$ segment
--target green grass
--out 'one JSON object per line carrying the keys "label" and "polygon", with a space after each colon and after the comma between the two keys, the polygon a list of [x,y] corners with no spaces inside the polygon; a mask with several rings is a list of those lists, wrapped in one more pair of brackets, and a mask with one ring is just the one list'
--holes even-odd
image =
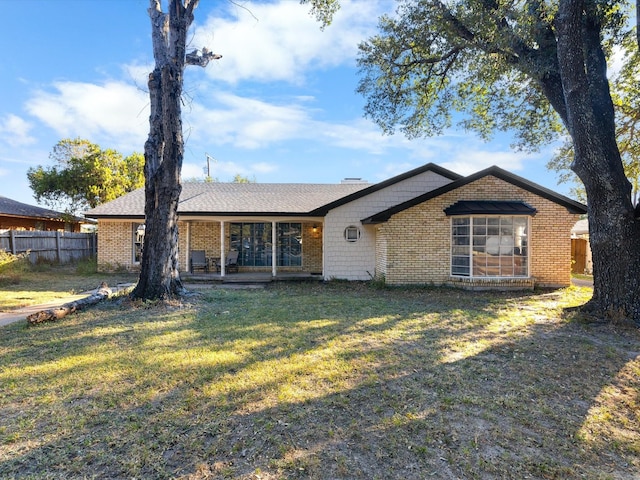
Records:
{"label": "green grass", "polygon": [[573,288],[555,292],[515,293],[478,293],[444,289],[379,289],[360,284],[275,284],[263,290],[210,289],[184,303],[169,305],[120,299],[49,324],[30,327],[21,322],[0,329],[0,478],[60,478],[407,479],[438,478],[491,479],[633,479],[640,470],[640,336],[636,330],[586,324],[563,309],[586,302],[591,289]]}
{"label": "green grass", "polygon": [[97,273],[94,261],[88,260],[80,262],[74,265],[59,265],[39,264],[33,265],[24,257],[11,255],[0,251],[0,313],[23,307],[53,301],[83,292],[96,289],[103,281],[112,286],[119,283],[134,282],[138,279],[135,275],[126,273],[114,274]]}

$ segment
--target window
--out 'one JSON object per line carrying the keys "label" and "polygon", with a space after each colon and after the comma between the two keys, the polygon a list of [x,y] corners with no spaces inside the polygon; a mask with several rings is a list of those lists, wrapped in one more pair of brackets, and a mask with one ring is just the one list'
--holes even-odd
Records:
{"label": "window", "polygon": [[[272,223],[230,223],[230,248],[239,252],[238,259],[238,264],[242,266],[272,266]],[[277,266],[301,266],[302,259],[301,223],[277,223],[276,231],[277,237]]]}
{"label": "window", "polygon": [[302,266],[302,231],[300,223],[277,223],[278,243],[278,266]]}
{"label": "window", "polygon": [[271,238],[271,223],[232,223],[230,226],[230,240],[231,250],[235,250],[239,252],[238,259],[238,265],[245,266],[271,266],[272,245]]}
{"label": "window", "polygon": [[133,223],[133,262],[136,264],[140,263],[142,259],[142,253],[144,244],[145,228],[144,224]]}
{"label": "window", "polygon": [[527,243],[528,223],[528,217],[522,216],[472,216],[470,217],[453,217],[451,226],[452,230],[451,255],[451,275],[456,276],[479,277],[528,277],[528,247]]}
{"label": "window", "polygon": [[356,242],[360,237],[360,231],[358,227],[354,226],[350,226],[345,229],[344,233],[345,239],[349,242]]}

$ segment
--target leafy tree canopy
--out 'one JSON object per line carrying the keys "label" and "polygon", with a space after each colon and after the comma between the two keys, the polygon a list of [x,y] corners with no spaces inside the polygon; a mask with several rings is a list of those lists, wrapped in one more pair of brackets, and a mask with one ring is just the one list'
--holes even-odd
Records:
{"label": "leafy tree canopy", "polygon": [[116,198],[136,189],[144,186],[144,156],[138,152],[124,158],[119,152],[111,149],[103,150],[97,145],[83,139],[61,139],[54,147],[49,157],[56,163],[50,167],[37,166],[28,170],[27,176],[37,202],[43,202],[52,208],[71,214],[75,214]]}
{"label": "leafy tree canopy", "polygon": [[[193,177],[185,179],[186,182],[197,183],[218,183],[222,181],[217,177],[207,176],[205,177]],[[239,173],[236,173],[229,183],[257,183],[255,176],[252,179]]]}
{"label": "leafy tree canopy", "polygon": [[[402,0],[394,16],[382,16],[379,25],[380,33],[361,44],[358,62],[362,76],[358,89],[366,98],[365,114],[372,119],[388,134],[398,129],[410,138],[438,135],[453,124],[454,118],[461,118],[458,125],[476,132],[485,139],[491,138],[495,131],[513,131],[518,149],[532,150],[559,138],[566,115],[556,50],[555,20],[559,4],[553,1],[509,2],[496,0],[451,1],[427,0]],[[622,36],[625,23],[625,3],[613,1],[595,4],[609,43],[604,44],[607,53]]]}

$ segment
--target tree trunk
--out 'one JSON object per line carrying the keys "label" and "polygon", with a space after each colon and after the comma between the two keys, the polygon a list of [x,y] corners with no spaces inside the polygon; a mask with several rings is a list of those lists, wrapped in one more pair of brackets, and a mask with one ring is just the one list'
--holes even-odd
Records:
{"label": "tree trunk", "polygon": [[558,55],[567,111],[567,128],[573,140],[575,156],[572,168],[584,183],[588,201],[588,215],[594,272],[594,295],[584,309],[603,320],[612,322],[631,320],[640,326],[640,222],[635,216],[631,196],[631,186],[625,175],[616,141],[614,114],[606,74],[606,63],[600,40],[601,29],[596,16],[582,0],[563,0],[560,4],[556,25],[558,34]]}
{"label": "tree trunk", "polygon": [[103,282],[97,290],[91,295],[75,301],[64,304],[62,306],[37,312],[32,314],[27,317],[27,321],[31,325],[52,321],[55,321],[84,308],[87,306],[94,305],[108,298],[112,292],[106,283]]}
{"label": "tree trunk", "polygon": [[152,24],[152,34],[155,68],[149,77],[150,109],[150,132],[145,147],[145,237],[139,281],[132,294],[133,298],[152,299],[168,298],[185,293],[178,270],[178,221],[177,210],[181,187],[180,178],[183,159],[183,143],[180,100],[182,92],[187,31],[193,20],[193,10],[198,2],[186,0],[184,6],[180,0],[171,0],[167,15],[161,11],[160,0],[150,0],[149,12]]}

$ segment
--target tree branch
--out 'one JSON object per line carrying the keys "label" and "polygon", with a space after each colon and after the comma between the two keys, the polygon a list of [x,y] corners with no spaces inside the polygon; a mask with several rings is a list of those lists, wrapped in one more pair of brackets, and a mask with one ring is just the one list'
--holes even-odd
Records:
{"label": "tree branch", "polygon": [[208,63],[212,60],[217,60],[222,58],[222,55],[214,53],[210,51],[204,46],[200,55],[197,49],[187,54],[185,60],[186,65],[194,65],[202,67],[206,67]]}

